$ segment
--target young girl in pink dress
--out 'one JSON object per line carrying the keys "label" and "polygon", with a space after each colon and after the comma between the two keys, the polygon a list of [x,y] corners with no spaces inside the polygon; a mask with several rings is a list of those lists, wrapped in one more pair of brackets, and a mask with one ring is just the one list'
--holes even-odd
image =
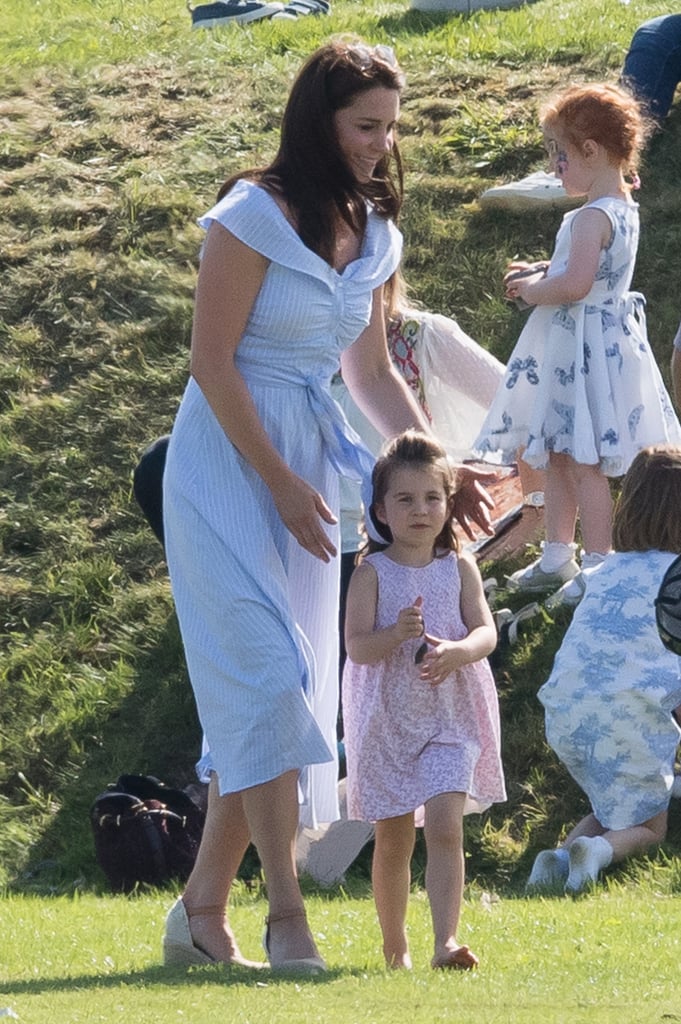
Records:
{"label": "young girl in pink dress", "polygon": [[476,968],[479,959],[456,938],[464,884],[463,815],[505,799],[496,690],[486,657],[496,645],[496,633],[474,557],[459,550],[452,521],[453,476],[444,450],[432,437],[410,430],[392,441],[379,459],[373,473],[373,501],[369,515],[386,544],[369,541],[368,552],[355,571],[348,590],[345,633],[348,656],[343,679],[343,706],[348,774],[348,817],[376,822],[372,878],[385,958],[390,967],[410,968],[411,962],[405,925],[410,883],[410,863],[417,825],[424,825],[427,853],[426,884],[434,931],[433,968]]}

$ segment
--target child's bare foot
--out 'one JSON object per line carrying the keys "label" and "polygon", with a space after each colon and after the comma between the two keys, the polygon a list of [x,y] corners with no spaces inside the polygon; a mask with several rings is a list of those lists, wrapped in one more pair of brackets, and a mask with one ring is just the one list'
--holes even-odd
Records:
{"label": "child's bare foot", "polygon": [[464,945],[459,947],[444,950],[434,956],[431,962],[431,966],[435,969],[450,969],[469,970],[477,968],[479,961],[476,955],[470,950],[468,946]]}
{"label": "child's bare foot", "polygon": [[393,955],[389,957],[386,953],[386,960],[388,967],[395,970],[399,970],[403,969],[408,970],[412,970],[412,961],[409,953],[407,952],[400,955]]}

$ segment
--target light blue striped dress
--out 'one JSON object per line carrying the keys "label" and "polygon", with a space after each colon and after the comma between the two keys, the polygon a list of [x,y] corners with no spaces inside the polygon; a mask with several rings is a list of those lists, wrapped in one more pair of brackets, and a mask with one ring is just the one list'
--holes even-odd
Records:
{"label": "light blue striped dress", "polygon": [[[194,379],[189,380],[171,435],[164,478],[164,510],[167,559],[189,672],[204,733],[204,755],[198,766],[200,774],[216,771],[221,793],[237,792],[295,769],[301,769],[301,822],[312,826],[337,819],[336,723],[338,699],[338,559],[327,565],[303,550],[283,525],[266,486],[226,437]],[[347,424],[327,388],[344,349],[354,341],[369,322],[373,291],[398,268],[402,238],[394,225],[370,211],[360,256],[340,274],[303,244],[271,196],[254,183],[243,180],[199,222],[206,228],[215,220],[270,262],[235,358],[266,430],[287,463],[323,495],[330,507],[338,514],[338,474],[367,475],[373,461]],[[337,527],[328,528],[334,543],[338,544]]]}

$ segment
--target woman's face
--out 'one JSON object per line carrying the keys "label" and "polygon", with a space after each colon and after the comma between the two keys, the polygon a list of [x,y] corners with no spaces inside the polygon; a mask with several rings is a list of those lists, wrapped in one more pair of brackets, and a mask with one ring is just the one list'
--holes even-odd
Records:
{"label": "woman's face", "polygon": [[392,150],[400,108],[400,99],[398,91],[382,87],[376,87],[357,95],[350,105],[337,111],[334,116],[336,135],[341,152],[358,182],[366,182],[370,180],[379,161]]}

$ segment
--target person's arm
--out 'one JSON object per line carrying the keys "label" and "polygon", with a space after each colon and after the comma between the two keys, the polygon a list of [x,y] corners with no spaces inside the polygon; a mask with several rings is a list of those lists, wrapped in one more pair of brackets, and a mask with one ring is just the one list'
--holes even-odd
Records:
{"label": "person's arm", "polygon": [[681,410],[681,323],[680,323],[674,340],[671,361],[671,373],[673,397],[677,408]]}
{"label": "person's arm", "polygon": [[370,323],[354,343],[341,354],[341,370],[343,379],[355,403],[375,428],[385,437],[392,437],[411,427],[431,433],[428,422],[413,394],[390,360],[387,344],[383,308],[383,287],[374,291]]}
{"label": "person's arm", "polygon": [[612,233],[612,225],[606,214],[602,210],[588,208],[578,212],[573,220],[570,252],[565,270],[558,274],[539,278],[520,278],[509,283],[507,294],[513,298],[519,297],[530,305],[560,305],[580,301],[588,294],[596,277],[601,250],[608,246]]}
{"label": "person's arm", "polygon": [[[383,291],[382,286],[374,292],[371,321],[356,341],[341,355],[341,369],[343,378],[354,401],[374,427],[385,437],[392,437],[411,427],[432,433],[429,423],[410,389],[391,362],[387,345],[384,314]],[[460,485],[455,498],[455,516],[472,540],[473,536],[468,521],[474,522],[488,534],[493,533],[490,523],[489,509],[494,507],[494,502],[481,486],[480,481],[494,479],[494,473],[486,473],[463,467],[459,475]]]}
{"label": "person's arm", "polygon": [[388,627],[378,630],[374,629],[378,594],[378,582],[376,572],[370,564],[362,563],[354,571],[349,584],[346,606],[345,631],[345,644],[348,657],[357,664],[375,664],[387,657],[405,640],[418,638],[423,632],[423,620],[420,608],[421,598],[417,597],[414,604],[401,610],[395,623]]}
{"label": "person's arm", "polygon": [[336,521],[321,495],[291,470],[274,446],[264,428],[245,382],[235,365],[235,357],[252,308],[265,276],[268,264],[266,258],[240,241],[228,230],[214,222],[208,231],[199,270],[191,350],[191,372],[228,438],[262,478],[269,489],[283,522],[303,548],[324,561],[337,553],[322,526],[322,520],[331,523]]}
{"label": "person's arm", "polygon": [[433,648],[425,655],[421,667],[420,678],[432,685],[439,685],[453,672],[467,664],[478,661],[492,652],[496,646],[497,634],[492,615],[484,594],[482,579],[474,558],[470,553],[464,552],[458,555],[461,584],[461,611],[463,621],[469,631],[466,637],[458,641],[438,639],[427,632],[428,608],[423,608],[426,627],[425,641]]}

